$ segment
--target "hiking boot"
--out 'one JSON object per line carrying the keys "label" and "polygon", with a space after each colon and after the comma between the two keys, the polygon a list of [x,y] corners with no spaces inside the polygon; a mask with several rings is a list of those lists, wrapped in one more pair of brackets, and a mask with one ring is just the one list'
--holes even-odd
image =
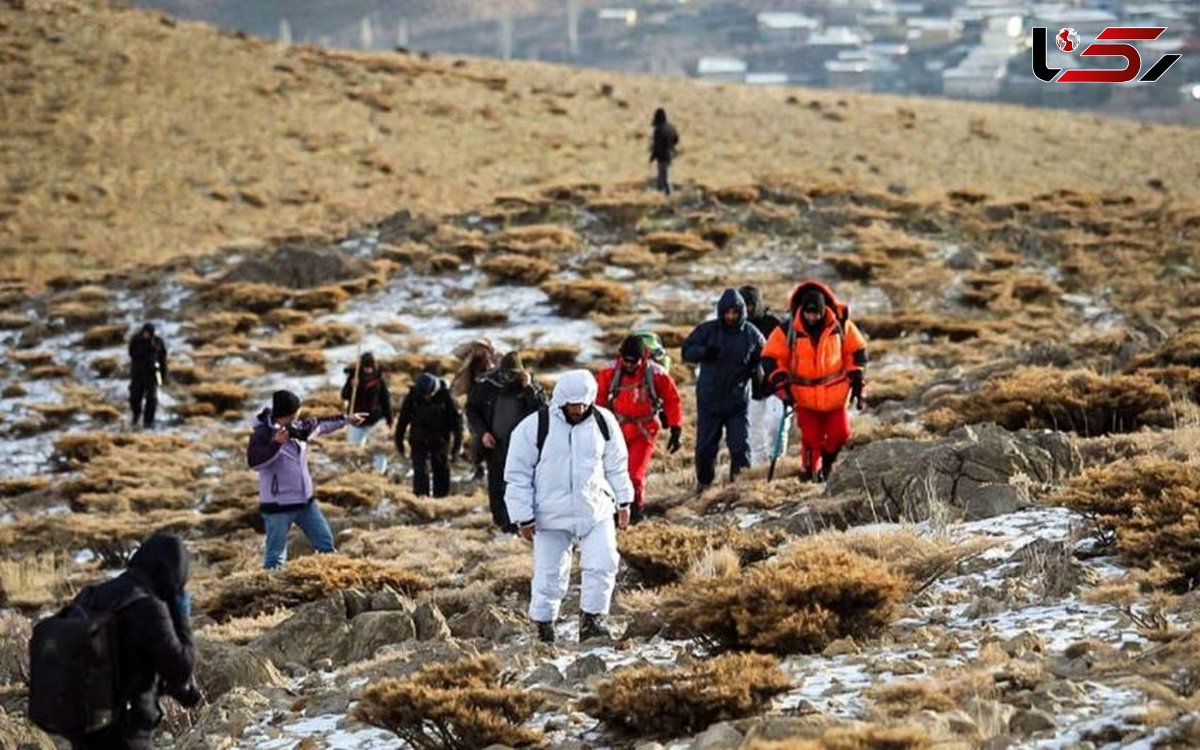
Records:
{"label": "hiking boot", "polygon": [[630,525],[636,525],[644,520],[644,512],[643,507],[638,505],[635,502],[630,509]]}
{"label": "hiking boot", "polygon": [[829,479],[834,463],[837,459],[838,453],[822,453],[822,465],[817,477],[819,482],[825,482]]}
{"label": "hiking boot", "polygon": [[613,637],[604,622],[604,616],[599,614],[593,614],[582,612],[580,621],[579,640],[581,642],[593,639],[600,638],[610,639]]}
{"label": "hiking boot", "polygon": [[543,622],[539,621],[535,622],[538,640],[543,643],[550,644],[554,644],[556,635],[553,622]]}

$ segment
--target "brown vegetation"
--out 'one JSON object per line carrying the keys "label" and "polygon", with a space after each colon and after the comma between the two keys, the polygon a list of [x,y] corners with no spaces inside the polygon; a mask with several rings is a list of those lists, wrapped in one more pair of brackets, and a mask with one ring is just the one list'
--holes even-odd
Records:
{"label": "brown vegetation", "polygon": [[1142,569],[1162,565],[1173,575],[1168,583],[1178,587],[1192,587],[1200,577],[1200,467],[1194,464],[1151,457],[1139,457],[1091,468],[1075,478],[1055,497],[1055,501],[1084,513],[1094,519],[1104,540],[1112,543],[1127,562]]}
{"label": "brown vegetation", "polygon": [[538,696],[502,679],[498,659],[491,655],[460,660],[449,664],[435,664],[424,666],[409,678],[377,680],[366,687],[354,715],[362,721],[392,731],[413,747],[423,750],[473,750],[493,745],[526,746],[541,742],[541,732],[520,726],[532,716],[543,701]]}
{"label": "brown vegetation", "polygon": [[548,283],[543,287],[552,301],[557,305],[559,313],[568,317],[584,317],[594,313],[611,315],[626,311],[632,295],[627,285],[605,280],[582,279],[578,280]]}
{"label": "brown vegetation", "polygon": [[554,265],[540,258],[511,253],[507,253],[488,258],[482,265],[482,269],[496,282],[524,285],[537,285],[548,279],[555,269]]}
{"label": "brown vegetation", "polygon": [[233,383],[203,383],[189,388],[189,393],[198,403],[211,405],[218,412],[240,409],[250,397],[250,391],[243,386]]}
{"label": "brown vegetation", "polygon": [[626,564],[637,573],[644,585],[657,586],[679,581],[689,569],[710,550],[728,546],[734,550],[743,565],[765,560],[783,541],[785,536],[781,532],[749,531],[729,527],[707,530],[663,523],[646,523],[635,527],[619,537],[619,552]]}
{"label": "brown vegetation", "polygon": [[761,712],[773,696],[791,689],[791,682],[773,656],[760,654],[728,654],[680,667],[669,668],[651,665],[621,669],[597,685],[596,694],[583,699],[579,708],[625,734],[671,737],[699,731],[715,722],[748,716]]}
{"label": "brown vegetation", "polygon": [[745,750],[928,750],[934,746],[924,731],[902,727],[884,727],[876,725],[865,724],[851,727],[837,727],[826,730],[812,738],[775,741],[754,741],[745,746]]}
{"label": "brown vegetation", "polygon": [[679,232],[654,232],[641,238],[642,243],[652,252],[665,255],[672,258],[685,259],[691,259],[698,258],[716,250],[716,245],[709,241],[689,233]]}

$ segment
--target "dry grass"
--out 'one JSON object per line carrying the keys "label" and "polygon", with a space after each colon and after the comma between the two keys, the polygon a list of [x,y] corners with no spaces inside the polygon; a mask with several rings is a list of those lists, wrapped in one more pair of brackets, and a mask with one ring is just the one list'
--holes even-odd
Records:
{"label": "dry grass", "polygon": [[628,285],[600,279],[583,279],[548,283],[543,288],[557,307],[560,314],[569,317],[581,318],[592,314],[613,315],[626,311],[632,296]]}
{"label": "dry grass", "polygon": [[364,559],[354,559],[338,554],[326,555],[309,555],[290,562],[280,571],[259,571],[237,574],[217,582],[213,591],[197,605],[219,622],[238,617],[251,617],[272,612],[281,607],[293,608],[298,605],[323,598],[337,590],[353,588],[375,591],[387,586],[410,595],[429,588],[429,582],[422,574],[388,564]]}
{"label": "dry grass", "polygon": [[[992,196],[1084,184],[1098,187],[1142,185],[1148,163],[1174,196],[1194,196],[1194,177],[1186,168],[1192,137],[1189,129],[1096,121],[1090,117],[922,99],[922,116],[905,129],[893,128],[898,98],[813,90],[802,95],[830,107],[800,108],[788,105],[786,92],[722,86],[718,97],[712,84],[520,63],[474,60],[462,64],[397,54],[365,55],[242,39],[193,23],[163,24],[155,13],[82,4],[32,0],[23,11],[4,8],[7,103],[14,147],[3,167],[4,202],[15,207],[0,228],[5,243],[15,248],[11,272],[39,280],[103,266],[159,260],[164,247],[175,253],[201,253],[240,238],[343,233],[351,224],[382,216],[403,203],[426,213],[480,206],[511,186],[620,182],[638,176],[644,138],[629,138],[630,114],[611,97],[581,96],[564,99],[574,120],[590,124],[586,131],[562,136],[561,117],[532,105],[523,90],[594,91],[605,85],[636,93],[638,101],[671,101],[672,114],[683,128],[708,125],[676,165],[677,180],[716,177],[713,196],[748,200],[755,190],[740,187],[787,164],[793,177],[825,175],[835,168],[846,178],[879,188],[897,182],[938,191],[984,185]],[[570,190],[603,217],[633,223],[660,202],[634,197],[599,198],[592,191]],[[1059,146],[1041,135],[1048,130],[1091,145],[1070,177],[1053,175]],[[989,130],[1004,136],[952,149],[938,148],[947,128],[964,131],[986,111]],[[207,61],[203,91],[193,75],[195,58]],[[863,152],[889,155],[870,164],[853,158]],[[547,139],[565,137],[570,148],[546,149]],[[51,42],[61,34],[74,41],[68,48]],[[479,112],[488,112],[487,128],[480,128]]]}
{"label": "dry grass", "polygon": [[716,250],[716,245],[709,241],[695,235],[683,232],[655,232],[642,237],[641,240],[651,252],[664,255],[674,259],[696,259]]}
{"label": "dry grass", "polygon": [[336,322],[312,322],[287,330],[291,337],[293,344],[303,346],[316,346],[322,348],[345,345],[355,343],[361,338],[362,332],[360,328],[351,324]]}
{"label": "dry grass", "polygon": [[920,730],[903,727],[886,727],[868,724],[849,727],[840,727],[829,729],[810,739],[774,741],[753,741],[745,746],[745,750],[928,750],[934,746],[926,733]]}
{"label": "dry grass", "polygon": [[218,412],[240,409],[250,397],[250,391],[237,383],[203,383],[190,388],[189,392],[193,399],[201,404],[210,405]]}
{"label": "dry grass", "polygon": [[646,523],[635,527],[618,538],[621,557],[632,570],[636,571],[643,585],[658,586],[677,582],[711,550],[728,546],[735,551],[741,564],[749,564],[766,559],[785,539],[781,532],[745,531],[735,528],[723,528],[708,530],[663,523]]}
{"label": "dry grass", "polygon": [[1073,479],[1053,500],[1093,517],[1103,539],[1112,543],[1127,562],[1143,569],[1161,565],[1171,572],[1169,583],[1178,588],[1191,588],[1200,578],[1200,467],[1194,464],[1151,457],[1140,457],[1108,465],[1094,467]]}
{"label": "dry grass", "polygon": [[489,258],[482,263],[482,268],[494,281],[521,285],[537,285],[549,278],[555,269],[554,265],[542,259],[513,253],[508,253]]}
{"label": "dry grass", "polygon": [[749,567],[741,575],[688,582],[687,586],[668,590],[663,599],[663,611],[674,629],[694,636],[702,643],[715,650],[752,650],[779,653],[817,653],[837,637],[869,638],[879,633],[893,618],[896,605],[911,588],[911,581],[872,560],[830,540],[818,540],[797,546],[783,558]]}
{"label": "dry grass", "polygon": [[127,329],[122,325],[99,325],[88,329],[80,340],[81,346],[88,349],[98,349],[122,345],[125,340]]}
{"label": "dry grass", "polygon": [[52,605],[59,600],[70,573],[70,562],[56,552],[38,552],[13,560],[0,560],[0,606],[34,610]]}
{"label": "dry grass", "polygon": [[498,659],[489,655],[459,660],[448,664],[426,665],[408,678],[377,680],[367,687],[354,713],[359,720],[391,731],[413,747],[423,750],[473,750],[494,745],[522,747],[540,743],[542,732],[521,726],[541,706],[542,698],[502,679]]}
{"label": "dry grass", "polygon": [[783,673],[774,657],[760,654],[726,654],[713,659],[673,668],[650,665],[622,669],[602,681],[596,688],[596,694],[581,701],[580,709],[627,735],[672,737],[699,731],[715,722],[751,716],[762,711],[773,696],[792,688],[790,679]]}

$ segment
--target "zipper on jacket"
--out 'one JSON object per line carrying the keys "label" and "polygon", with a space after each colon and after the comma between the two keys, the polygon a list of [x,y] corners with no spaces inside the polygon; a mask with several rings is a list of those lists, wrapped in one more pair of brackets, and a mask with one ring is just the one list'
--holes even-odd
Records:
{"label": "zipper on jacket", "polygon": [[279,488],[278,477],[277,473],[273,473],[272,477],[271,490],[272,495],[277,495]]}

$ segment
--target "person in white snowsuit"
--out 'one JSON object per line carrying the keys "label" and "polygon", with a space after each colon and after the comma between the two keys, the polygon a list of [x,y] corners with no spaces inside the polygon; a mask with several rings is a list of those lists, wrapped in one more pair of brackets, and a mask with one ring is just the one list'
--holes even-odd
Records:
{"label": "person in white snowsuit", "polygon": [[580,640],[609,635],[603,621],[608,613],[618,570],[616,528],[627,529],[634,492],[628,471],[627,450],[618,421],[609,410],[596,406],[597,382],[587,370],[572,370],[559,376],[550,405],[524,419],[512,433],[505,471],[507,511],[524,538],[533,543],[534,567],[529,615],[542,642],[554,642],[554,624],[569,583],[573,545],[579,545],[581,573]]}

